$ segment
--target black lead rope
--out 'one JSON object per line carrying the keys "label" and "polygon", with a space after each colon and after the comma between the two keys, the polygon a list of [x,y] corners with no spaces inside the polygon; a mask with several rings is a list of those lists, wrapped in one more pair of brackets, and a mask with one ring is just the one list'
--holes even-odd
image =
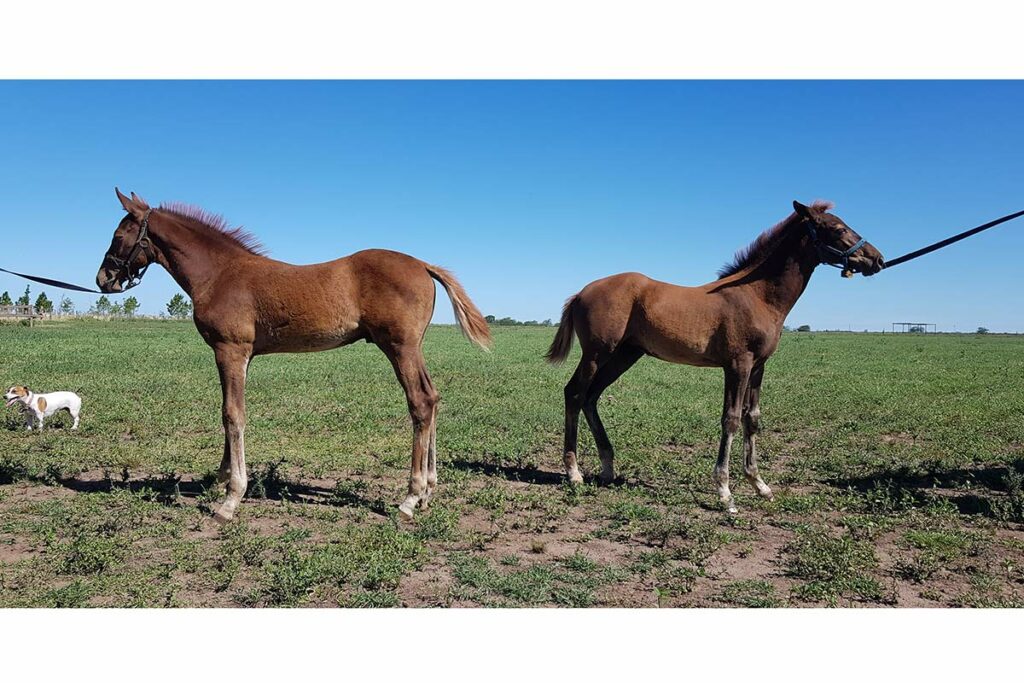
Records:
{"label": "black lead rope", "polygon": [[[149,265],[149,261],[138,271],[133,269],[132,263],[140,251],[145,251],[150,245],[150,239],[148,235],[148,224],[152,209],[148,209],[140,222],[140,230],[135,243],[125,259],[109,255],[105,257],[119,267],[127,276],[127,281],[124,287],[117,293],[123,293],[139,284]],[[93,293],[103,293],[99,290],[87,288],[57,280],[24,274],[0,268],[0,271],[9,273],[30,280],[51,286],[74,291]]]}
{"label": "black lead rope", "polygon": [[0,271],[8,273],[43,284],[59,288],[75,291],[94,293],[101,293],[99,290],[91,289],[60,281],[47,278],[29,275],[12,271],[0,267]]}
{"label": "black lead rope", "polygon": [[891,260],[886,260],[885,268],[888,269],[950,245],[966,238],[1003,223],[1019,217],[1024,216],[1024,211],[1018,211],[953,236],[925,247]]}

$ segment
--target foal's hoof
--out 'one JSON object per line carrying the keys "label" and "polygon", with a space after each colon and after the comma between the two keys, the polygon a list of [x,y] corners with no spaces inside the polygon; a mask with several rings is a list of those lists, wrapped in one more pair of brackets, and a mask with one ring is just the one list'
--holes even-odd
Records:
{"label": "foal's hoof", "polygon": [[213,519],[218,525],[223,526],[230,522],[233,518],[233,514],[228,513],[224,513],[218,509],[213,515]]}
{"label": "foal's hoof", "polygon": [[576,470],[568,473],[567,474],[570,484],[575,486],[584,484],[584,480],[581,474],[578,470]]}
{"label": "foal's hoof", "polygon": [[412,521],[414,517],[414,507],[409,505],[407,502],[403,502],[398,508],[400,517],[405,521],[408,522]]}

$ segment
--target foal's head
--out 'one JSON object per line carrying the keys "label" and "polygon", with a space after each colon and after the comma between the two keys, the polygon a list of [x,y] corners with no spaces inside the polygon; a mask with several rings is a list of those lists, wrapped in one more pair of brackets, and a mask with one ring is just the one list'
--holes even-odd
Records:
{"label": "foal's head", "polygon": [[794,200],[793,205],[797,215],[808,233],[811,244],[816,250],[820,262],[842,268],[844,277],[849,277],[855,272],[859,272],[867,276],[875,274],[884,268],[885,264],[882,254],[870,243],[863,239],[840,218],[828,212],[829,204],[817,202],[808,207]]}
{"label": "foal's head", "polygon": [[151,209],[145,201],[132,192],[130,198],[125,196],[115,188],[116,194],[127,214],[121,221],[114,232],[111,244],[105,255],[97,274],[96,283],[102,292],[119,292],[138,284],[147,267],[154,259],[152,242],[148,235],[148,223]]}

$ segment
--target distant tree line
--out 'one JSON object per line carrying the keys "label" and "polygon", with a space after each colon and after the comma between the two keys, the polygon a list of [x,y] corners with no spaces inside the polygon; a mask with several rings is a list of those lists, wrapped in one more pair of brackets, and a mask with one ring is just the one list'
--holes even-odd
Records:
{"label": "distant tree line", "polygon": [[530,320],[526,321],[520,321],[510,317],[497,318],[493,315],[489,315],[484,318],[489,325],[500,326],[536,326],[549,327],[555,325],[550,318],[543,321]]}
{"label": "distant tree line", "polygon": [[30,284],[19,298],[13,301],[8,291],[4,291],[0,296],[0,306],[9,306],[13,305],[22,306],[28,306],[31,304],[37,313],[53,313],[54,309],[54,304],[48,297],[45,292],[41,292],[36,298],[34,304],[31,303],[31,288]]}
{"label": "distant tree line", "polygon": [[115,317],[134,318],[140,305],[138,300],[133,296],[129,296],[122,302],[112,302],[106,295],[102,295],[96,301],[88,310],[89,314],[107,317]]}
{"label": "distant tree line", "polygon": [[[136,296],[129,296],[122,301],[112,301],[107,295],[102,295],[87,309],[86,314],[106,317],[135,318],[141,305]],[[166,315],[173,318],[185,318],[192,314],[192,303],[180,293],[176,293],[166,305]],[[13,305],[28,306],[31,301],[31,289],[29,284],[21,296],[14,301],[7,290],[0,294],[0,306],[9,306]],[[55,313],[55,305],[45,292],[40,292],[33,305],[36,312],[50,314]],[[74,302],[68,296],[62,296],[56,307],[60,314],[69,316],[77,313]]]}

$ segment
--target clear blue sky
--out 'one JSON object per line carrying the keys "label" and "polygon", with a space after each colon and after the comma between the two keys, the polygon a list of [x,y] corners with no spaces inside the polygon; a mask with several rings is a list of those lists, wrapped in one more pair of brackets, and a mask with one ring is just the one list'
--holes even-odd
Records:
{"label": "clear blue sky", "polygon": [[[156,203],[177,200],[200,205],[256,232],[275,258],[304,264],[371,247],[393,248],[454,270],[484,313],[527,319],[557,318],[563,300],[595,278],[632,269],[682,285],[707,282],[735,250],[790,212],[792,200],[832,199],[837,213],[890,258],[1024,206],[1024,82],[547,82],[0,82],[0,266],[90,284],[122,212],[113,193],[114,184]],[[1024,238],[1023,223],[1012,223],[871,279],[842,280],[834,270],[821,267],[788,322],[829,328],[880,329],[897,320],[933,321],[942,329],[1024,331],[1024,314],[1018,301]],[[135,293],[146,312],[158,312],[178,288],[166,273],[154,267]],[[0,273],[0,289],[19,295],[27,282]],[[442,291],[434,321],[451,322],[451,309]],[[71,294],[81,310],[96,296]]]}

